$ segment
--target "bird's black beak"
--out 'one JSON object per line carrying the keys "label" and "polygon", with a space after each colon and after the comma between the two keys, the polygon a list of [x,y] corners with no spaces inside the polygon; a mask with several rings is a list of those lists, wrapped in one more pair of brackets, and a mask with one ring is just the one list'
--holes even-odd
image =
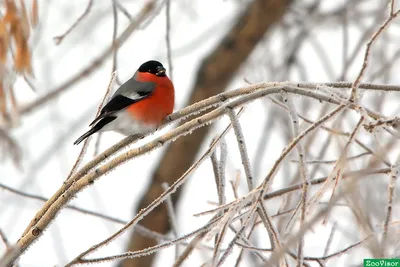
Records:
{"label": "bird's black beak", "polygon": [[160,66],[156,68],[158,69],[157,70],[156,75],[159,76],[165,76],[166,74],[166,69],[164,67]]}

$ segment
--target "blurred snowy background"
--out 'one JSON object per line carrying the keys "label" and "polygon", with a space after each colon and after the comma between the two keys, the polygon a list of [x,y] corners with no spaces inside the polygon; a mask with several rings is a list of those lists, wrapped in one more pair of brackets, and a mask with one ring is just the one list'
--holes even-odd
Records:
{"label": "blurred snowy background", "polygon": [[[3,140],[0,147],[0,230],[12,245],[16,242],[44,202],[21,194],[21,192],[49,199],[66,178],[80,151],[80,146],[73,146],[72,142],[87,129],[107,88],[115,62],[119,81],[123,82],[130,77],[142,62],[152,59],[162,61],[175,85],[176,93],[176,110],[214,94],[260,82],[284,81],[299,82],[354,82],[362,66],[367,42],[390,15],[391,2],[371,0],[300,0],[296,1],[282,0],[171,0],[169,33],[173,69],[168,62],[166,36],[167,32],[166,1],[157,1],[150,15],[118,50],[114,62],[112,54],[88,75],[80,77],[80,73],[112,44],[114,24],[113,2],[117,13],[117,37],[134,20],[148,1],[77,1],[25,0],[28,13],[38,4],[38,25],[31,30],[29,41],[32,56],[31,65],[34,75],[16,75],[12,86],[16,107],[7,102],[0,121]],[[385,172],[367,176],[359,175],[351,192],[334,205],[330,213],[309,228],[305,236],[304,254],[306,266],[360,266],[364,257],[398,257],[400,235],[395,224],[399,217],[399,204],[395,189],[392,212],[386,231],[383,226],[388,212],[388,184],[400,151],[396,134],[382,127],[371,133],[361,127],[356,136],[357,142],[352,143],[347,153],[348,157],[355,156],[343,169],[344,173],[360,170],[390,169]],[[160,194],[152,195],[151,190],[162,192],[161,184],[165,179],[170,184],[207,150],[211,142],[229,123],[229,117],[225,116],[210,126],[204,137],[183,137],[180,146],[168,145],[123,164],[77,195],[69,204],[84,209],[127,221]],[[123,224],[64,208],[43,235],[20,257],[19,266],[64,266],[80,253],[116,232]],[[240,118],[256,186],[261,183],[284,148],[293,139],[291,119],[282,107],[267,97],[248,104]],[[190,177],[181,193],[174,197],[179,237],[208,223],[210,215],[197,217],[192,215],[217,207],[218,198],[211,161],[207,160]],[[399,84],[400,20],[395,18],[372,46],[368,67],[362,81],[377,84]],[[307,164],[309,179],[329,176],[350,137],[325,131],[320,128],[304,139],[307,160],[315,162]],[[265,202],[266,208],[285,245],[285,238],[298,230],[298,215],[287,225],[294,209],[301,200],[301,189]],[[239,178],[238,195],[245,196],[248,190],[235,135],[231,129],[225,138],[228,148],[225,179],[228,202],[235,198],[229,183]],[[397,116],[399,109],[399,93],[361,90],[361,104],[388,118]],[[301,182],[297,153],[294,149],[282,164],[268,192],[272,192]],[[337,106],[302,96],[292,96],[297,112],[314,122]],[[99,266],[172,266],[175,260],[175,248],[171,247],[162,250],[145,260],[135,259],[123,262],[101,262]],[[129,231],[89,257],[113,255],[141,247],[133,233]],[[343,133],[352,133],[361,115],[349,108],[326,125]],[[210,260],[212,250],[202,248],[194,250],[182,266],[198,266]],[[76,75],[79,80],[45,103],[25,112],[19,112],[42,97],[59,88]],[[264,226],[257,226],[250,239],[260,248],[271,248],[269,238]],[[101,135],[98,152],[102,152],[124,137],[114,132]],[[146,227],[153,229],[168,229],[168,216],[153,216],[150,212]],[[262,261],[246,249],[240,266],[262,266]],[[328,205],[333,185],[331,186],[306,218]],[[369,241],[328,260],[318,259],[341,250],[370,236]],[[215,88],[197,94],[193,90],[206,90],[199,84],[209,79],[203,75],[213,75]],[[223,265],[234,267],[241,248],[238,244]],[[2,64],[2,83],[11,74],[3,69],[12,70],[13,62],[8,53],[8,60]],[[87,13],[57,46],[54,37],[64,34],[87,9]],[[173,124],[130,147],[139,146],[177,126]],[[89,145],[83,164],[94,157],[97,135]],[[0,18],[4,19],[8,0],[0,1]],[[227,246],[234,234],[228,230],[222,249]],[[310,199],[322,186],[316,185],[309,188]],[[296,266],[296,259],[286,255],[288,266]],[[300,130],[304,131],[310,125],[300,119]],[[0,242],[0,255],[6,252],[6,245]],[[247,34],[234,30],[240,23]],[[196,147],[190,138],[196,138],[201,145]],[[350,89],[336,91],[348,96]],[[249,39],[235,40],[241,33]],[[281,95],[274,95],[272,100],[281,101]],[[384,246],[383,231],[389,234]],[[203,244],[214,245],[213,238]],[[266,259],[272,253],[263,250]],[[165,166],[172,170],[168,173],[164,171]],[[339,186],[335,194],[344,190]],[[172,232],[161,233],[172,237]],[[114,82],[113,91],[119,86]],[[167,154],[172,148],[175,154]],[[294,245],[290,251],[297,252]],[[400,7],[394,3],[394,10]]]}

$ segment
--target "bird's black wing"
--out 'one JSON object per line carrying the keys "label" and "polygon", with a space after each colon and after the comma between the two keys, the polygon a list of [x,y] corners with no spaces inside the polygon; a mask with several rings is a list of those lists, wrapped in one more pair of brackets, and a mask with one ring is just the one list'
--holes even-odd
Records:
{"label": "bird's black wing", "polygon": [[94,121],[90,123],[90,127],[91,126],[102,119],[111,115],[119,111],[124,109],[130,105],[135,103],[151,95],[154,89],[155,85],[154,83],[147,83],[139,82],[135,80],[135,76],[134,76],[123,84],[114,94],[111,99],[102,109],[98,117]]}

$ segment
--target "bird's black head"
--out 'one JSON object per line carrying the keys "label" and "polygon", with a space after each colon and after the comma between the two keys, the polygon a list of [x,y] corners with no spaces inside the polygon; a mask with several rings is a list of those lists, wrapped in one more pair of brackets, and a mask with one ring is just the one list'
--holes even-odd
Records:
{"label": "bird's black head", "polygon": [[139,67],[138,71],[141,72],[145,72],[153,74],[157,76],[164,77],[166,76],[166,70],[163,65],[159,62],[154,60],[151,60],[144,63]]}

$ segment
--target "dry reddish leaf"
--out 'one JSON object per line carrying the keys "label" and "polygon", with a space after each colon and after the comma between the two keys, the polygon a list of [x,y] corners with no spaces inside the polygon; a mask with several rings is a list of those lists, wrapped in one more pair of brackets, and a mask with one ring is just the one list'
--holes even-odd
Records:
{"label": "dry reddish leaf", "polygon": [[[0,24],[0,60],[3,64],[7,59],[7,52],[10,48],[9,44],[12,38],[15,40],[15,44],[16,50],[14,56],[14,66],[17,72],[23,72],[32,73],[31,64],[31,53],[28,42],[30,31],[29,17],[24,0],[20,0],[20,10],[18,10],[14,0],[5,0],[6,12]],[[32,9],[32,18],[37,21],[37,4],[35,0]]]}
{"label": "dry reddish leaf", "polygon": [[[2,7],[5,7],[5,14],[0,20],[0,67],[3,66],[9,65],[11,72],[15,71],[23,74],[27,73],[32,75],[31,58],[31,53],[28,41],[29,39],[31,23],[30,19],[32,19],[33,23],[37,23],[37,5],[36,0],[33,2],[32,11],[32,17],[30,18],[24,0],[20,0],[19,4],[17,7],[15,0],[6,0],[2,2]],[[0,117],[6,118],[10,113],[14,118],[18,118],[17,109],[17,102],[11,84],[7,84],[4,78],[8,78],[5,73],[0,73]],[[12,55],[12,62],[10,57],[11,62],[7,62],[9,51]],[[12,45],[15,44],[15,48],[13,52]],[[6,109],[11,108],[11,110]]]}
{"label": "dry reddish leaf", "polygon": [[25,39],[22,37],[23,38],[18,38],[18,40],[16,40],[16,44],[15,63],[15,68],[18,72],[22,72],[26,71],[26,72],[31,74],[32,73],[31,68],[31,57],[28,45]]}
{"label": "dry reddish leaf", "polygon": [[9,41],[9,34],[8,36],[6,25],[4,21],[2,19],[0,22],[0,62],[4,64],[7,58],[7,54]]}
{"label": "dry reddish leaf", "polygon": [[27,10],[25,4],[23,0],[20,0],[21,12],[20,12],[22,16],[21,16],[19,21],[25,37],[29,37],[30,31],[29,19]]}
{"label": "dry reddish leaf", "polygon": [[31,17],[31,23],[32,27],[35,27],[38,23],[38,5],[37,0],[33,0],[32,6]]}
{"label": "dry reddish leaf", "polygon": [[31,73],[31,55],[29,49],[28,42],[24,34],[23,35],[23,30],[20,25],[15,25],[14,37],[16,50],[15,51],[14,65],[15,69],[19,72],[23,72],[25,71],[29,73]]}
{"label": "dry reddish leaf", "polygon": [[10,0],[6,0],[6,13],[4,17],[5,24],[6,23],[10,23],[12,24],[19,20],[18,19],[17,9],[15,4],[14,1]]}

